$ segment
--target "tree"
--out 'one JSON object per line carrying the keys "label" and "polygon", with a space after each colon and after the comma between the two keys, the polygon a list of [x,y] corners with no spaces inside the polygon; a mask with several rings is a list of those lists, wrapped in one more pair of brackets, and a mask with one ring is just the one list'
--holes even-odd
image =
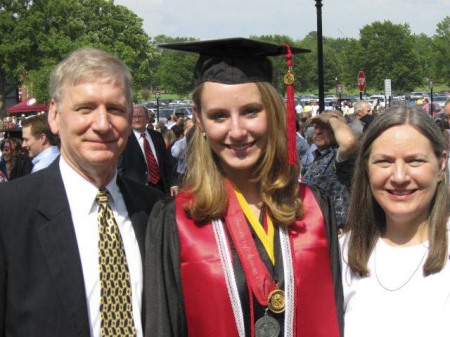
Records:
{"label": "tree", "polygon": [[131,68],[136,88],[147,84],[150,77],[149,63],[151,59],[151,51],[149,43],[149,38],[142,28],[142,20],[124,6],[115,5],[113,0],[10,0],[1,2],[0,13],[0,98],[3,102],[5,94],[2,84],[8,80],[18,84],[22,82],[33,88],[36,98],[41,101],[48,100],[47,88],[48,84],[48,76],[52,68],[69,53],[77,48],[84,46],[95,47],[113,53],[123,60]]}
{"label": "tree", "polygon": [[417,86],[421,84],[423,73],[418,51],[415,48],[414,41],[407,24],[402,25],[393,23],[389,21],[382,22],[375,22],[362,28],[360,32],[360,41],[362,54],[361,65],[361,69],[365,71],[369,86],[376,90],[382,90],[384,86],[384,79],[391,79],[392,87],[395,90],[411,91]]}
{"label": "tree", "polygon": [[[152,77],[152,83],[154,87],[164,91],[184,96],[191,92],[194,88],[194,67],[198,56],[195,54],[184,53],[162,49],[158,49],[159,56],[156,56],[155,59],[157,64]],[[167,43],[175,43],[193,41],[193,38],[171,38],[163,35],[159,35],[154,40],[154,44],[157,45]]]}
{"label": "tree", "polygon": [[[303,78],[302,88],[306,91],[311,91],[316,92],[318,85],[318,62],[317,39],[317,32],[311,32],[301,41],[300,45],[304,48],[310,49],[312,53],[305,54],[303,61],[302,59],[303,66],[302,70]],[[323,52],[324,72],[323,76],[324,82],[324,90],[330,90],[335,88],[335,77],[341,79],[340,75],[342,71],[342,62],[335,46],[336,45],[335,40],[328,38],[323,38]]]}
{"label": "tree", "polygon": [[434,47],[435,55],[433,67],[434,73],[434,78],[441,81],[443,83],[450,85],[450,66],[449,62],[450,58],[450,16],[448,16],[443,19],[443,21],[437,24],[436,34],[434,36]]}

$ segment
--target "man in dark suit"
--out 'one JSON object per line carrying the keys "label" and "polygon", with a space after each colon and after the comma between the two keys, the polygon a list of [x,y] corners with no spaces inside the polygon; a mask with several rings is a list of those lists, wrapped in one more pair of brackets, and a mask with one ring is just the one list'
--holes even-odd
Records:
{"label": "man in dark suit", "polygon": [[[170,153],[166,147],[163,137],[159,132],[152,130],[148,130],[146,126],[151,121],[146,108],[142,106],[137,105],[133,107],[132,126],[132,132],[129,136],[127,146],[118,161],[118,173],[142,184],[154,187],[167,194],[176,195],[177,187],[177,180]],[[151,164],[154,159],[156,163]]]}
{"label": "man in dark suit", "polygon": [[[142,336],[142,305],[144,238],[148,216],[154,204],[164,194],[116,175],[117,159],[125,147],[130,130],[132,104],[131,75],[127,67],[113,55],[91,48],[83,48],[74,52],[57,66],[51,76],[50,85],[51,100],[49,108],[48,120],[53,133],[58,133],[61,140],[61,156],[46,169],[0,186],[0,336],[67,337]],[[128,299],[131,305],[118,308],[109,305],[118,295]],[[128,333],[110,330],[107,326],[120,325],[125,319]],[[121,255],[121,261],[105,257]],[[120,293],[111,295],[113,287]],[[104,235],[105,230],[115,241]],[[123,277],[119,285],[116,277]],[[104,270],[111,271],[112,279]]]}

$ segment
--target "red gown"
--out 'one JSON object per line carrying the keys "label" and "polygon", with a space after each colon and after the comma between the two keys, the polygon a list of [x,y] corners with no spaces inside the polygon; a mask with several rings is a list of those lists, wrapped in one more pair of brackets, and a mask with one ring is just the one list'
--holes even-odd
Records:
{"label": "red gown", "polygon": [[[182,204],[191,197],[185,193],[177,195],[175,203],[169,202],[164,205],[156,206],[153,214],[150,218],[147,240],[147,252],[145,272],[146,322],[146,332],[148,336],[213,336],[221,337],[238,336],[237,330],[214,235],[211,223],[199,225],[187,218],[182,210]],[[302,337],[341,336],[342,318],[342,290],[339,273],[339,256],[334,221],[329,221],[332,210],[327,202],[327,198],[322,198],[317,190],[312,190],[305,185],[301,185],[300,191],[306,210],[305,218],[288,227],[292,253],[295,284],[294,299],[294,336]],[[229,247],[232,253],[234,270],[245,323],[246,336],[250,336],[251,324],[264,315],[264,306],[253,300],[254,321],[251,322],[250,308],[247,283],[239,260],[233,245],[229,237]],[[255,243],[263,261],[274,278],[283,285],[283,268],[279,244],[279,234],[275,239],[276,266],[271,265],[259,240],[255,237]],[[249,226],[233,194],[229,193],[230,197],[228,210],[224,222],[234,221]],[[274,314],[284,331],[284,314]]]}

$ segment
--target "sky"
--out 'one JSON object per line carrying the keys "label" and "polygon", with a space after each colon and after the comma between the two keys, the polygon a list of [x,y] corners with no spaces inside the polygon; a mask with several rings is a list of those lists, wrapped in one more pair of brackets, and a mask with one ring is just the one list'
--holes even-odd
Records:
{"label": "sky", "polygon": [[[143,19],[143,28],[150,37],[161,35],[172,37],[190,37],[198,39],[210,39],[236,37],[245,37],[265,35],[285,35],[295,40],[303,39],[309,32],[317,31],[317,13],[315,0],[115,0],[115,5],[124,5],[138,16]],[[423,33],[430,37],[435,34],[437,23],[441,22],[446,16],[450,16],[450,0],[322,0],[322,26],[323,36],[335,38],[359,38],[360,29],[374,22],[388,20],[396,24],[408,24],[413,34],[419,34]]]}

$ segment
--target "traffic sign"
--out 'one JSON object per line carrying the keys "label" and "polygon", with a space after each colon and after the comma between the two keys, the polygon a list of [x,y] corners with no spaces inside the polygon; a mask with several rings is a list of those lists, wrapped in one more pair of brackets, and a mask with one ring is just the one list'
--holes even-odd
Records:
{"label": "traffic sign", "polygon": [[385,95],[386,97],[390,97],[392,94],[391,83],[391,79],[385,79],[384,84]]}
{"label": "traffic sign", "polygon": [[366,84],[366,77],[364,72],[359,70],[357,80],[359,91],[362,92],[365,90]]}

